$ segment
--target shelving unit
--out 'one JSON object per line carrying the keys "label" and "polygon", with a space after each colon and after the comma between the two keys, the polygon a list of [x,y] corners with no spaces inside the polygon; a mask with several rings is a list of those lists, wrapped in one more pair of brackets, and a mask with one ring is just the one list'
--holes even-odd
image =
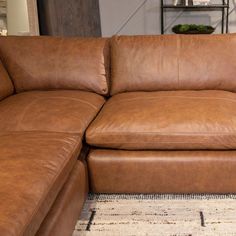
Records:
{"label": "shelving unit", "polygon": [[165,5],[164,0],[161,0],[161,33],[164,34],[165,32],[165,27],[164,16],[166,12],[167,9],[171,9],[189,11],[220,11],[222,12],[221,29],[221,33],[228,33],[229,12],[229,0],[222,0],[222,4],[218,4],[200,5],[189,5],[187,6],[183,4],[176,5],[172,4],[166,4]]}

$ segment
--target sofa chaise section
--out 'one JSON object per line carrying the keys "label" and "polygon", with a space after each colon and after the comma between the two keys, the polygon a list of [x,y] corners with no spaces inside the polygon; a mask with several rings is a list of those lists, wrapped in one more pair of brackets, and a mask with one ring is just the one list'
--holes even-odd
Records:
{"label": "sofa chaise section", "polygon": [[34,133],[30,132],[24,133],[0,133],[0,203],[0,229],[1,235],[34,235],[38,230],[59,192],[66,181],[75,164],[81,148],[81,137],[77,135],[54,133]]}

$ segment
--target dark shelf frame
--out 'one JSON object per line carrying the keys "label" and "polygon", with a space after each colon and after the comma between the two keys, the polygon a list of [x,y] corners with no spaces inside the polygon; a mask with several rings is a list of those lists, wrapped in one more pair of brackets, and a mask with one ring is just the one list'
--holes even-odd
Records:
{"label": "dark shelf frame", "polygon": [[[164,24],[164,14],[165,14],[167,9],[171,9],[189,11],[220,11],[222,12],[221,29],[221,34],[228,33],[229,15],[229,0],[222,0],[222,4],[218,4],[202,5],[188,5],[188,6],[181,4],[177,5],[169,4],[164,4],[164,0],[161,0],[161,34],[163,34],[165,33]],[[225,18],[226,15],[226,20]]]}

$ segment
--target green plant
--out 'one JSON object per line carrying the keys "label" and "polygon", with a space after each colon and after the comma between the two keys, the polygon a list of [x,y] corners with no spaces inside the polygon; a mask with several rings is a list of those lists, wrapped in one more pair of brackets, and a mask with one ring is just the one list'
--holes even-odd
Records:
{"label": "green plant", "polygon": [[181,24],[174,26],[172,29],[173,32],[183,34],[188,33],[192,34],[196,33],[194,34],[200,33],[198,34],[205,33],[212,33],[214,32],[214,28],[212,26],[206,25],[187,24]]}
{"label": "green plant", "polygon": [[180,25],[179,30],[180,32],[184,32],[189,30],[190,29],[190,25]]}

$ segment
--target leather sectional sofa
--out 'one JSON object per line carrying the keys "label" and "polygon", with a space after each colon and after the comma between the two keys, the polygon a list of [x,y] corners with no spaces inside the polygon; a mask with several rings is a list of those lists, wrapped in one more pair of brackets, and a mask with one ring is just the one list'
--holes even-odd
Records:
{"label": "leather sectional sofa", "polygon": [[0,37],[0,224],[0,235],[9,236],[17,235],[38,236],[52,235],[63,236],[71,235],[89,190],[95,193],[236,193],[236,56],[236,35],[230,35],[195,36],[121,36],[110,39],[55,38],[47,37]]}

